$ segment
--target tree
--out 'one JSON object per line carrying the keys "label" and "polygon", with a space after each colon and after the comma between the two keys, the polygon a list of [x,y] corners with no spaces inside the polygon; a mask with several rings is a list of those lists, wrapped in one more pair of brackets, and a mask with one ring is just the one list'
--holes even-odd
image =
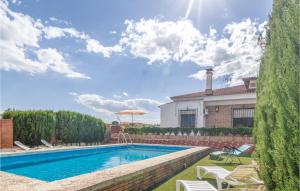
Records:
{"label": "tree", "polygon": [[274,0],[272,14],[269,19],[269,29],[267,35],[265,52],[262,58],[257,86],[257,98],[254,133],[261,170],[261,175],[268,190],[298,190],[299,184],[299,145],[300,141],[299,136],[299,59],[299,2],[295,0]]}

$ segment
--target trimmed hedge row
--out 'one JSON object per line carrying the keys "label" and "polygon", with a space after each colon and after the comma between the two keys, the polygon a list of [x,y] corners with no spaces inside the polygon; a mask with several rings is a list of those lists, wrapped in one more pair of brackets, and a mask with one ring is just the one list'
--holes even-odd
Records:
{"label": "trimmed hedge row", "polygon": [[37,145],[41,145],[40,140],[43,139],[50,141],[53,139],[63,143],[78,143],[82,142],[87,143],[92,143],[99,142],[103,141],[105,132],[105,123],[101,120],[91,116],[79,113],[67,111],[61,111],[55,112],[48,110],[26,111],[8,110],[3,113],[3,119],[13,118],[14,134],[14,139],[22,142],[25,144],[32,146]]}
{"label": "trimmed hedge row", "polygon": [[262,58],[257,86],[257,96],[254,131],[257,155],[259,160],[261,176],[266,186],[268,191],[294,191],[299,190],[300,180],[300,152],[299,145],[300,141],[299,114],[299,100],[300,74],[299,65],[300,61],[299,57],[300,41],[299,37],[300,9],[299,0],[274,0],[272,14],[269,18],[265,52]]}
{"label": "trimmed hedge row", "polygon": [[247,135],[251,136],[252,134],[252,129],[247,127],[248,128],[171,128],[151,127],[143,127],[141,128],[126,128],[125,131],[126,132],[130,134],[162,134],[164,135],[168,133],[170,134],[173,133],[176,135],[180,132],[183,134],[185,134],[183,133],[190,134],[193,130],[194,134],[200,134],[203,136],[208,136],[237,135]]}
{"label": "trimmed hedge row", "polygon": [[58,111],[56,114],[57,119],[56,128],[56,139],[61,141],[65,143],[78,143],[83,142],[88,143],[99,142],[103,141],[105,132],[105,125],[103,121],[101,120],[91,116],[79,113],[67,111]]}
{"label": "trimmed hedge row", "polygon": [[27,145],[40,145],[41,139],[46,139],[44,140],[50,141],[50,140],[55,129],[56,121],[56,117],[54,112],[52,111],[47,110],[43,111],[37,110],[39,111],[14,111],[8,110],[3,113],[3,118],[6,119],[13,118],[13,132],[14,140],[17,140],[22,142]]}

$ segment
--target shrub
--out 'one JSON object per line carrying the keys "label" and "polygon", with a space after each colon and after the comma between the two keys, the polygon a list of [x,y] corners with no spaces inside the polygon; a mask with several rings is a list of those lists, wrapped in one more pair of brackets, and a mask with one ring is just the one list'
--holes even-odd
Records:
{"label": "shrub", "polygon": [[17,140],[22,142],[25,144],[33,146],[36,145],[40,145],[40,140],[43,139],[50,141],[55,129],[56,122],[55,117],[55,113],[52,111],[44,111],[40,110],[34,111],[24,111],[8,110],[3,113],[3,118],[7,119],[8,118],[13,118],[13,130],[14,140]]}
{"label": "shrub", "polygon": [[67,111],[63,111],[55,112],[46,110],[28,111],[7,110],[3,114],[3,118],[13,118],[14,134],[14,140],[17,140],[31,146],[40,145],[40,140],[43,139],[50,141],[53,136],[57,141],[65,143],[78,143],[83,142],[88,143],[99,142],[103,141],[105,132],[105,124],[101,120],[91,116],[74,112]]}
{"label": "shrub", "polygon": [[127,128],[126,127],[125,132],[132,134],[159,134],[174,133],[176,136],[180,131],[183,135],[185,133],[189,135],[193,130],[194,134],[198,134],[198,133],[204,136],[208,136],[235,135],[252,135],[252,129],[247,127],[243,128],[170,128],[150,127],[143,127],[141,128]]}
{"label": "shrub", "polygon": [[273,4],[273,11],[268,23],[269,29],[266,41],[266,48],[261,63],[259,76],[257,84],[257,99],[254,130],[257,154],[258,155],[262,177],[268,190],[287,190],[291,191],[299,189],[299,145],[300,141],[299,136],[299,45],[299,1],[293,0],[275,0]]}
{"label": "shrub", "polygon": [[100,120],[94,117],[87,115],[79,113],[67,111],[60,111],[56,113],[57,123],[56,130],[57,128],[56,136],[58,140],[62,140],[62,142],[67,143],[77,143],[84,142],[86,143],[99,142],[103,140],[105,131],[105,123]]}
{"label": "shrub", "polygon": [[114,126],[118,126],[119,124],[119,122],[117,121],[112,121],[112,125]]}

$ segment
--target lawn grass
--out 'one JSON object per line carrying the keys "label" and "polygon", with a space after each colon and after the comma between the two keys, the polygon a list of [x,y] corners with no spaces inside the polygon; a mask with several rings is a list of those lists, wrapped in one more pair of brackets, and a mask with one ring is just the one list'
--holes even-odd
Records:
{"label": "lawn grass", "polygon": [[[196,175],[196,166],[219,166],[229,170],[233,170],[238,164],[228,164],[224,163],[225,159],[221,160],[223,161],[210,160],[208,156],[206,156],[206,157],[200,160],[196,163],[183,171],[177,174],[153,190],[156,191],[175,191],[176,189],[176,180],[180,179],[185,180],[197,180]],[[240,157],[242,164],[250,164],[253,159],[254,158],[248,157]],[[216,187],[216,183],[212,176],[205,176],[207,177],[202,180],[205,180],[209,182]]]}

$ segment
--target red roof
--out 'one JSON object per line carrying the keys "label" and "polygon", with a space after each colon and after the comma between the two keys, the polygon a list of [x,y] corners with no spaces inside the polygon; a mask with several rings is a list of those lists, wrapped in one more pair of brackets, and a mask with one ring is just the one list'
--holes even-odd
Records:
{"label": "red roof", "polygon": [[208,93],[209,92],[197,92],[186,94],[175,96],[171,97],[171,99],[191,98],[198,97],[212,96],[229,95],[237,94],[250,93],[255,92],[255,89],[247,89],[245,85],[237,85],[239,86],[235,86],[224,88],[212,90],[212,91]]}

